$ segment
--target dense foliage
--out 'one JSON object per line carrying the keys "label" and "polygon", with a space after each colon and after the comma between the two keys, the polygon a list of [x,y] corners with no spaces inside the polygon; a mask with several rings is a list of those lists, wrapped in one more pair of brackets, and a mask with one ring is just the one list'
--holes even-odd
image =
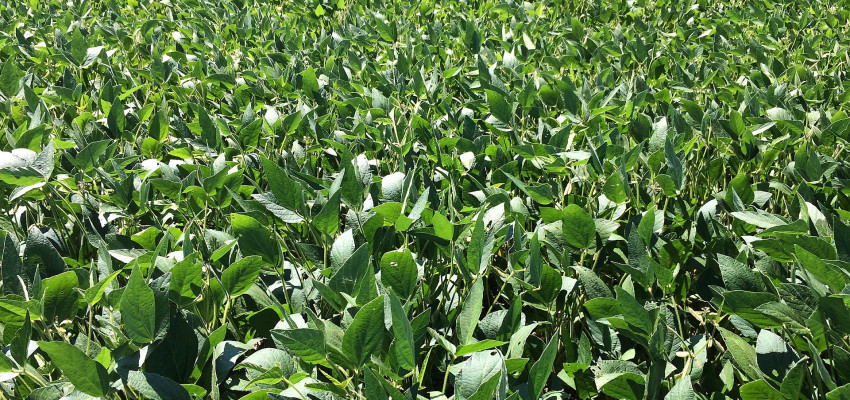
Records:
{"label": "dense foliage", "polygon": [[2,286],[0,301],[0,396],[17,399],[194,399],[554,399],[607,397],[625,399],[850,399],[850,165],[845,151],[850,137],[848,62],[850,4],[842,0],[664,0],[515,2],[510,0],[418,1],[354,0],[293,2],[188,0],[0,1],[0,230]]}

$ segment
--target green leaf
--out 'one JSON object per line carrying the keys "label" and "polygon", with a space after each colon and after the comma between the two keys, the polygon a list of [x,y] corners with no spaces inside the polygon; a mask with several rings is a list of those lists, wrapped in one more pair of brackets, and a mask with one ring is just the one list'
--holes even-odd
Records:
{"label": "green leaf", "polygon": [[76,27],[73,32],[71,39],[69,43],[69,52],[73,58],[74,63],[77,65],[81,65],[87,53],[88,49],[88,45],[85,37],[84,37],[80,28]]}
{"label": "green leaf", "polygon": [[137,371],[129,371],[127,381],[130,387],[147,398],[155,400],[187,400],[191,399],[189,393],[184,387],[170,379],[156,374]]}
{"label": "green leaf", "polygon": [[107,119],[107,125],[109,129],[116,138],[120,138],[126,125],[125,108],[123,103],[117,96],[111,105]]}
{"label": "green leaf", "polygon": [[793,350],[781,337],[766,329],[762,329],[759,333],[756,346],[756,351],[757,363],[765,377],[770,378],[778,382],[782,381],[794,363],[800,359]]}
{"label": "green leaf", "polygon": [[264,225],[252,217],[241,214],[231,214],[231,227],[234,235],[237,239],[240,251],[246,256],[257,255],[262,256],[263,260],[276,266],[279,255],[279,247],[270,230]]}
{"label": "green leaf", "polygon": [[348,230],[336,238],[331,248],[330,257],[332,271],[337,271],[355,251],[357,247],[353,235],[353,230]]}
{"label": "green leaf", "polygon": [[[824,362],[820,356],[819,352],[815,351],[810,353],[815,365],[813,369],[817,374],[820,379],[820,381],[824,383],[829,390],[833,390],[837,388],[836,384],[830,375],[828,370],[827,370]],[[805,338],[806,342],[809,348],[814,349],[816,348],[808,338]]]}
{"label": "green leaf", "polygon": [[467,250],[467,259],[466,257],[467,266],[472,273],[477,274],[483,273],[486,269],[492,254],[493,246],[493,237],[485,231],[484,214],[482,210],[479,214],[475,222]]}
{"label": "green leaf", "polygon": [[600,297],[613,298],[614,294],[610,287],[590,269],[577,266],[573,267],[579,275],[579,280],[582,284],[587,294],[588,299],[592,299]]}
{"label": "green leaf", "polygon": [[153,341],[156,335],[155,331],[156,315],[154,293],[145,281],[145,279],[138,267],[137,265],[133,269],[127,284],[123,292],[119,307],[126,331],[129,338],[136,343],[143,344]]}
{"label": "green leaf", "polygon": [[404,193],[405,178],[406,178],[405,174],[400,172],[395,172],[384,177],[381,181],[381,192],[386,202],[400,202],[404,201],[403,195]]}
{"label": "green leaf", "polygon": [[760,379],[755,381],[747,383],[740,387],[740,395],[742,400],[783,400],[784,398],[781,393],[769,385],[766,381]]}
{"label": "green leaf", "polygon": [[731,212],[734,217],[741,220],[746,223],[756,226],[763,229],[767,229],[778,226],[786,225],[787,223],[781,218],[775,215],[762,212],[744,211]]}
{"label": "green leaf", "polygon": [[251,196],[256,200],[273,215],[285,223],[298,223],[304,219],[294,211],[278,204],[278,200],[270,193],[258,193]]}
{"label": "green leaf", "polygon": [[387,294],[392,321],[392,331],[395,341],[392,345],[399,365],[408,370],[413,370],[416,365],[416,348],[413,336],[412,328],[400,301],[394,293]]}
{"label": "green leaf", "polygon": [[455,357],[459,357],[481,351],[486,350],[505,345],[507,342],[500,341],[488,339],[485,340],[468,344],[457,347],[455,354],[454,353]]}
{"label": "green leaf", "polygon": [[435,339],[437,343],[451,354],[456,354],[456,347],[443,336],[435,331],[433,328],[427,327],[427,332]]}
{"label": "green leaf", "polygon": [[3,238],[3,243],[2,264],[0,264],[0,273],[2,273],[2,279],[3,283],[2,288],[4,294],[15,294],[23,297],[26,291],[31,290],[31,282],[32,278],[25,273],[22,260],[19,255],[19,247],[10,234],[6,233]]}
{"label": "green leaf", "polygon": [[448,220],[445,216],[435,211],[432,217],[431,222],[434,228],[435,234],[439,237],[445,240],[452,240],[454,237],[454,226]]}
{"label": "green leaf", "polygon": [[339,228],[340,197],[341,193],[337,191],[331,195],[327,202],[323,205],[321,210],[314,218],[312,222],[319,230],[319,231],[331,236],[335,234]]}
{"label": "green leaf", "polygon": [[201,289],[205,286],[203,270],[202,265],[190,259],[186,259],[176,264],[171,270],[171,277],[169,285],[170,299],[180,306],[185,306],[190,305],[197,296],[201,293]]}
{"label": "green leaf", "polygon": [[491,350],[473,353],[469,359],[463,362],[455,380],[455,400],[462,400],[473,399],[477,400],[504,399],[505,393],[506,367],[503,359],[499,351]]}
{"label": "green leaf", "polygon": [[261,159],[263,171],[266,176],[271,192],[276,200],[280,202],[280,205],[289,210],[298,212],[303,204],[302,189],[300,185],[296,182],[277,164],[263,156]]}
{"label": "green leaf", "polygon": [[40,172],[33,168],[29,167],[22,167],[18,168],[8,168],[0,169],[0,180],[10,185],[19,186],[29,186],[44,181],[44,177]]}
{"label": "green leaf", "polygon": [[477,279],[470,289],[462,304],[462,307],[457,319],[456,326],[459,345],[465,345],[471,342],[474,331],[478,324],[480,316],[483,310],[483,296],[484,288],[482,279]]}
{"label": "green leaf", "polygon": [[296,329],[278,330],[276,329],[271,331],[271,335],[275,342],[305,362],[312,364],[319,364],[326,365],[325,358],[326,354],[324,333],[320,330],[304,328],[298,328]]}
{"label": "green leaf", "polygon": [[587,249],[591,247],[595,244],[596,231],[594,222],[592,217],[579,206],[575,204],[570,204],[563,212],[562,220],[563,222],[563,232],[565,240],[571,245],[580,249]]}
{"label": "green leaf", "polygon": [[789,120],[793,120],[794,118],[793,114],[789,111],[783,108],[779,107],[773,107],[773,108],[766,110],[767,115],[771,120],[776,121]]}
{"label": "green leaf", "polygon": [[314,68],[309,68],[301,72],[302,89],[312,98],[315,98],[320,90],[319,84],[316,75]]}
{"label": "green leaf", "polygon": [[802,386],[808,374],[808,358],[804,358],[797,362],[790,369],[781,383],[780,392],[787,398],[795,400],[800,396]]}
{"label": "green leaf", "polygon": [[238,260],[222,272],[221,279],[222,287],[225,291],[232,298],[239,296],[247,291],[252,287],[257,280],[263,265],[262,257],[256,256],[251,256]]}
{"label": "green leaf", "polygon": [[[726,202],[731,205],[733,202],[731,198],[733,192],[729,189],[734,189],[734,193],[739,197],[741,202],[744,206],[748,206],[754,201],[755,197],[754,192],[751,187],[748,180],[747,175],[743,173],[739,173],[736,177],[732,179],[727,187]],[[739,212],[743,210],[735,210]]]}
{"label": "green leaf", "polygon": [[364,185],[359,178],[355,168],[356,160],[353,160],[344,164],[342,180],[340,188],[342,195],[342,199],[353,208],[358,210],[362,208]]}
{"label": "green leaf", "polygon": [[552,372],[559,342],[559,335],[554,335],[544,349],[539,359],[534,363],[529,371],[529,388],[532,398],[539,399]]}
{"label": "green leaf", "polygon": [[208,147],[213,149],[217,148],[220,141],[220,136],[215,122],[210,117],[205,107],[200,107],[198,114],[198,122],[201,129],[201,137],[202,143]]}
{"label": "green leaf", "polygon": [[616,299],[605,297],[596,297],[583,303],[584,308],[586,309],[591,317],[595,319],[602,319],[612,317],[621,314],[620,308],[620,304]]}
{"label": "green leaf", "polygon": [[368,243],[361,246],[354,252],[331,278],[328,284],[330,288],[339,293],[344,293],[350,295],[357,295],[359,286],[362,283],[364,275],[372,273],[373,269],[370,260],[371,249]]}
{"label": "green leaf", "polygon": [[83,148],[79,152],[73,161],[72,161],[76,167],[84,172],[88,172],[98,165],[100,159],[105,153],[112,141],[110,140],[103,140],[101,141],[91,142]]}
{"label": "green leaf", "polygon": [[680,379],[679,379],[673,387],[664,398],[664,400],[698,400],[693,388],[690,375],[687,375]]}
{"label": "green leaf", "polygon": [[666,140],[664,150],[668,168],[668,173],[672,178],[677,190],[681,190],[684,186],[684,172],[682,163],[676,153],[672,143],[668,137]]}
{"label": "green leaf", "polygon": [[169,131],[168,122],[166,118],[166,114],[163,110],[158,110],[151,119],[148,130],[148,133],[151,138],[159,142],[164,141],[168,136]]}
{"label": "green leaf", "polygon": [[380,378],[375,375],[369,367],[364,370],[364,399],[387,400],[390,399],[379,381]]}
{"label": "green leaf", "polygon": [[14,59],[14,57],[7,57],[6,62],[3,64],[2,71],[0,71],[0,91],[7,99],[17,95],[20,89],[20,81],[23,76]]}
{"label": "green leaf", "polygon": [[86,356],[81,350],[70,344],[63,342],[52,342],[40,341],[38,344],[39,348],[47,354],[54,365],[60,369],[77,390],[88,395],[98,397],[105,397],[109,391],[109,379],[106,369],[99,363]]}
{"label": "green leaf", "polygon": [[381,274],[381,282],[392,290],[402,298],[409,298],[414,291],[418,280],[418,268],[412,254],[409,249],[405,248],[383,254],[380,262]]}
{"label": "green leaf", "polygon": [[383,346],[384,332],[384,300],[383,295],[366,304],[358,311],[353,320],[344,334],[342,342],[342,349],[347,358],[358,367],[362,367],[371,356]]}
{"label": "green leaf", "polygon": [[11,359],[4,353],[0,352],[0,374],[3,374],[4,379],[15,378],[18,374],[13,372],[16,368],[16,366],[12,359]]}
{"label": "green leaf", "polygon": [[609,200],[619,204],[627,202],[628,198],[625,186],[621,175],[615,171],[607,178],[603,186],[603,192]]}
{"label": "green leaf", "polygon": [[634,296],[617,285],[615,291],[617,295],[617,299],[624,319],[627,323],[639,329],[636,333],[645,335],[647,337],[651,334],[653,326],[648,311],[636,300]]}
{"label": "green leaf", "polygon": [[506,124],[511,124],[512,120],[512,112],[510,104],[499,93],[489,89],[485,89],[487,104],[492,115],[500,121]]}
{"label": "green leaf", "polygon": [[[29,356],[29,349],[32,333],[32,323],[29,310],[27,309],[23,323],[16,333],[9,346],[9,352],[12,358],[20,365],[24,365]],[[10,329],[12,327],[7,325]]]}
{"label": "green leaf", "polygon": [[26,240],[26,247],[24,253],[24,269],[29,276],[34,276],[36,270],[41,271],[44,275],[49,276],[60,274],[66,270],[66,265],[62,257],[53,243],[47,235],[39,227],[32,226],[29,231]]}
{"label": "green leaf", "polygon": [[407,231],[414,222],[418,221],[427,204],[430,192],[430,188],[426,188],[417,200],[407,217],[403,218],[399,218],[396,222],[396,228],[400,231]]}
{"label": "green leaf", "polygon": [[730,110],[729,124],[734,134],[739,137],[743,136],[746,131],[746,126],[742,117],[736,110]]}
{"label": "green leaf", "polygon": [[514,185],[518,188],[525,194],[533,199],[542,205],[547,205],[553,203],[553,198],[550,185],[545,184],[537,185],[527,185],[514,176],[506,172],[502,173],[512,181]]}
{"label": "green leaf", "polygon": [[541,283],[543,268],[543,264],[541,251],[537,232],[531,238],[529,248],[529,253],[527,263],[526,281],[531,285],[535,287],[539,286]]}
{"label": "green leaf", "polygon": [[758,277],[757,273],[751,270],[745,265],[739,262],[735,259],[719,253],[717,257],[721,273],[722,278],[727,289],[732,290],[738,290],[758,292],[765,291],[766,289],[764,282]]}
{"label": "green leaf", "polygon": [[835,293],[841,292],[850,280],[846,272],[836,266],[828,263],[819,257],[803,248],[798,245],[794,245],[794,255],[801,268],[819,280],[830,288]]}
{"label": "green leaf", "polygon": [[725,342],[727,350],[732,356],[734,362],[739,369],[748,377],[753,380],[761,378],[761,373],[758,366],[756,349],[745,342],[741,337],[730,331],[722,327],[718,327]]}
{"label": "green leaf", "polygon": [[77,313],[79,295],[77,288],[79,282],[75,272],[70,271],[48,278],[42,281],[43,294],[42,297],[43,317],[48,321],[55,321],[59,323],[71,318]]}
{"label": "green leaf", "polygon": [[850,400],[850,384],[846,384],[831,391],[826,394],[826,400]]}

